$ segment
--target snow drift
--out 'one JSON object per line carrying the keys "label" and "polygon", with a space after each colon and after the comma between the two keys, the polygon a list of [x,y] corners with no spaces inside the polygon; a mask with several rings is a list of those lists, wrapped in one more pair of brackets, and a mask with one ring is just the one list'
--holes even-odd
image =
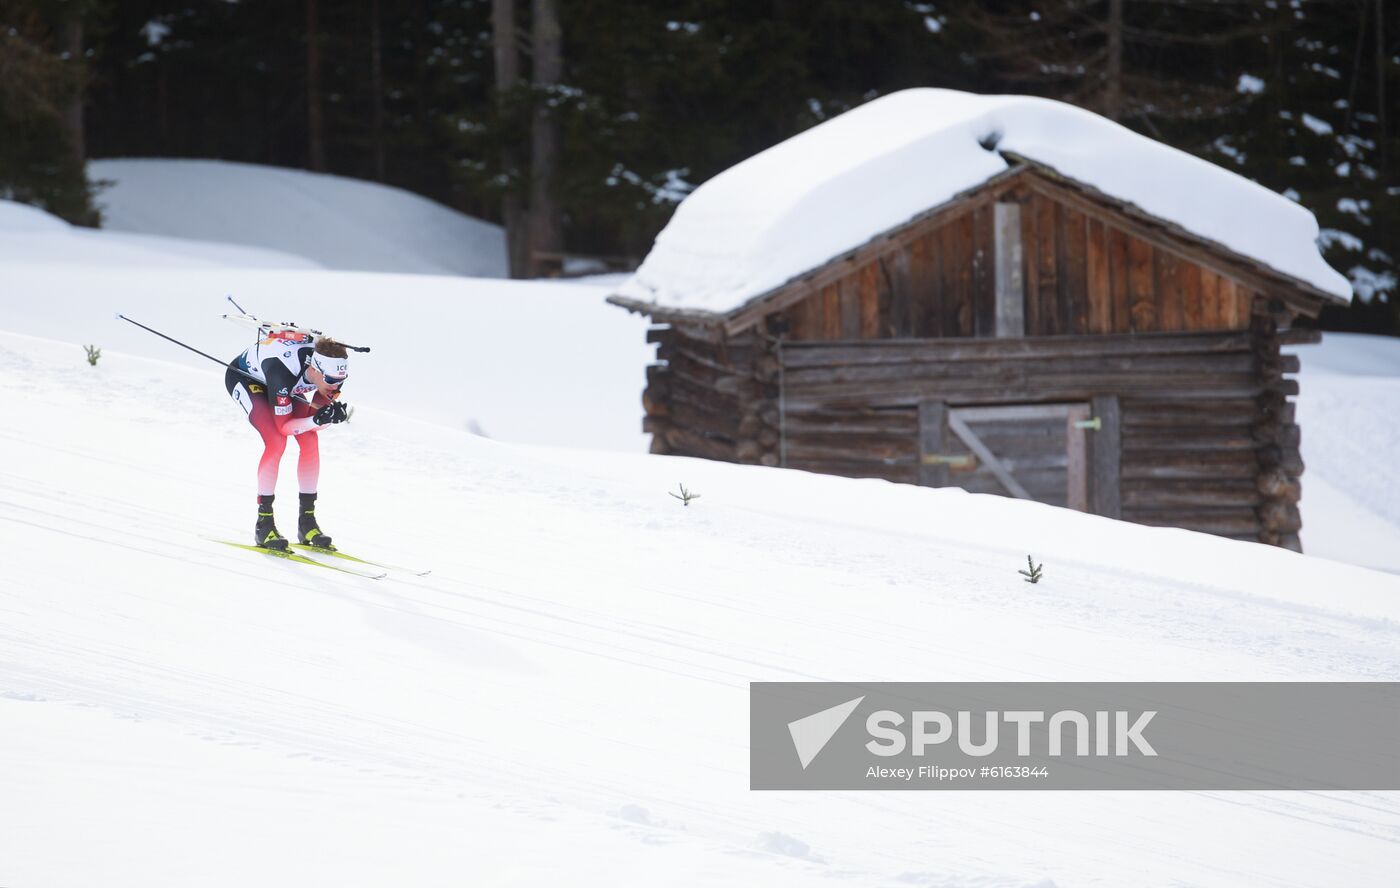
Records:
{"label": "snow drift", "polygon": [[98,195],[106,229],[271,248],[301,256],[328,269],[500,277],[508,276],[504,231],[501,227],[475,219],[407,191],[371,182],[299,170],[211,160],[117,159],[93,161],[89,166],[89,178],[111,184]]}

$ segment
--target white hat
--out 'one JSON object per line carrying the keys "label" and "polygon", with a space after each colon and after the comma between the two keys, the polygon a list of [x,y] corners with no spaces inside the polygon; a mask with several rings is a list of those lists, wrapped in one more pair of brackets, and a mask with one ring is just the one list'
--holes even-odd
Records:
{"label": "white hat", "polygon": [[344,381],[348,374],[348,357],[332,357],[313,351],[310,361],[310,365],[316,368],[325,378],[326,382],[333,385]]}

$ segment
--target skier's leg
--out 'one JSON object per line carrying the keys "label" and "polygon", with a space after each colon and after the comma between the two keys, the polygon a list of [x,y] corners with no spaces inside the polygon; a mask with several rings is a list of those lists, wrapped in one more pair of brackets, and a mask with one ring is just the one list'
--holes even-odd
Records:
{"label": "skier's leg", "polygon": [[230,396],[243,410],[250,423],[259,434],[264,444],[264,451],[259,463],[258,476],[258,496],[274,496],[280,461],[286,446],[286,438],[276,430],[275,416],[265,397],[265,391],[260,384],[251,382],[230,370],[226,372],[225,384]]}
{"label": "skier's leg", "polygon": [[286,549],[288,544],[275,527],[273,505],[278,468],[286,446],[285,437],[277,432],[273,411],[267,403],[261,385],[247,381],[231,371],[226,374],[226,387],[231,397],[244,411],[250,422],[263,440],[264,450],[259,463],[258,484],[258,513],[255,526],[254,541],[256,545],[276,549]]}
{"label": "skier's leg", "polygon": [[320,464],[318,434],[314,432],[305,432],[294,437],[299,446],[298,473],[299,491],[303,494],[316,494],[318,485]]}
{"label": "skier's leg", "polygon": [[276,427],[274,414],[270,406],[263,402],[255,405],[249,417],[250,421],[261,436],[264,444],[264,451],[259,462],[258,473],[258,492],[260,496],[270,496],[274,494],[281,460],[286,448],[286,437],[279,432]]}
{"label": "skier's leg", "polygon": [[296,437],[300,450],[298,465],[298,472],[300,492],[299,502],[298,537],[303,544],[331,548],[331,537],[320,530],[315,513],[316,494],[319,475],[319,444],[317,432],[306,432]]}

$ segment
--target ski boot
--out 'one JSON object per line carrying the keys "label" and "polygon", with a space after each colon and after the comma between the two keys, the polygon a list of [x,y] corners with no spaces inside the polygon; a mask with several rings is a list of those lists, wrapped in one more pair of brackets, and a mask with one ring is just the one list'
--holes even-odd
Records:
{"label": "ski boot", "polygon": [[300,498],[300,507],[298,523],[298,536],[301,544],[323,549],[334,550],[331,537],[327,535],[318,527],[315,515],[315,502],[318,494],[312,493],[301,493]]}
{"label": "ski boot", "polygon": [[254,542],[258,547],[281,551],[287,550],[289,546],[288,540],[279,533],[274,523],[273,504],[274,496],[269,495],[265,496],[259,495],[258,500],[258,516],[255,528],[255,538]]}

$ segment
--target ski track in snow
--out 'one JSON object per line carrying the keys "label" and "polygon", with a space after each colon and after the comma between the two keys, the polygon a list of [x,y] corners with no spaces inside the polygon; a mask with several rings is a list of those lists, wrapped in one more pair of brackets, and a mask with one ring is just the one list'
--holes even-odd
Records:
{"label": "ski track in snow", "polygon": [[[924,527],[893,534],[845,520],[840,505],[798,521],[749,478],[682,508],[647,477],[580,455],[577,462],[411,423],[325,431],[321,518],[349,553],[434,568],[430,576],[365,580],[229,549],[201,538],[249,536],[257,438],[216,390],[215,376],[112,354],[90,369],[71,345],[0,334],[0,409],[17,420],[0,430],[0,539],[7,568],[0,586],[0,734],[71,724],[152,750],[218,749],[231,774],[268,773],[268,784],[218,789],[229,811],[257,811],[270,833],[299,816],[356,817],[368,836],[376,802],[435,836],[478,834],[508,847],[401,865],[404,885],[468,879],[486,865],[528,884],[556,880],[559,865],[586,882],[906,885],[1383,884],[1400,868],[1400,793],[753,793],[747,790],[747,683],[759,680],[1400,680],[1400,605],[1369,613],[1257,590],[1184,582],[1171,576],[1191,535],[1163,535],[1165,554],[1129,570],[1043,553],[1047,582],[1026,586],[1013,572],[1024,551],[1002,540],[972,546]],[[100,866],[122,855],[111,849],[65,860],[41,805],[0,804],[0,885],[142,884],[150,872]],[[369,840],[324,871],[326,882],[368,885],[395,851]],[[44,795],[44,757],[0,754],[0,778]],[[206,793],[203,772],[178,760],[148,763],[160,785]],[[112,769],[82,758],[64,764],[100,785],[119,780],[128,754]],[[879,497],[894,486],[813,478],[827,490]],[[132,855],[180,853],[111,825]],[[295,456],[284,460],[279,515],[287,523]],[[235,866],[200,882],[235,885],[248,872]]]}

